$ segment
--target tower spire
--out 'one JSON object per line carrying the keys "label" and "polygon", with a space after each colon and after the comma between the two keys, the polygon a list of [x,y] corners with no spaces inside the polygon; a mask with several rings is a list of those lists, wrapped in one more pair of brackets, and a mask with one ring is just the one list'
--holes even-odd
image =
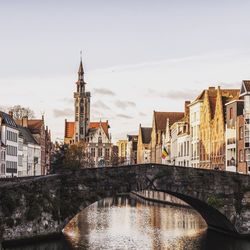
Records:
{"label": "tower spire", "polygon": [[83,76],[84,73],[82,61],[82,51],[80,51],[80,63],[78,72],[79,78],[79,79],[83,79],[83,78],[79,76]]}

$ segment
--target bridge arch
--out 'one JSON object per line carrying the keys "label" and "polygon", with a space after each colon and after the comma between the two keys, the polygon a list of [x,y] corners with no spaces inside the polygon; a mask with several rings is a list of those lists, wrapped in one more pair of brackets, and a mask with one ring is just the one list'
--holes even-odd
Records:
{"label": "bridge arch", "polygon": [[60,233],[66,225],[79,211],[98,200],[121,193],[144,190],[154,190],[168,193],[186,202],[199,212],[211,228],[222,231],[241,236],[250,236],[250,226],[249,222],[250,210],[250,177],[233,173],[173,166],[149,164],[139,165],[118,167],[85,169],[74,171],[69,171],[55,175],[47,176],[15,183],[0,185],[0,239],[5,240],[23,239],[40,236],[46,236],[51,234]]}

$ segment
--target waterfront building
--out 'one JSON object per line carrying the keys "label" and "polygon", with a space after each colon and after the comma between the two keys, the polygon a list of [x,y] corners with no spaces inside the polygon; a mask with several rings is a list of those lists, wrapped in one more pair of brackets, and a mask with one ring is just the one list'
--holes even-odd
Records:
{"label": "waterfront building", "polygon": [[200,140],[200,123],[201,111],[203,103],[203,91],[196,99],[189,104],[189,115],[190,137],[190,166],[196,168],[198,168],[200,163],[200,152],[199,148]]}
{"label": "waterfront building", "polygon": [[2,124],[3,120],[1,114],[0,116],[0,178],[3,177],[5,177],[5,173],[6,159],[5,160],[6,154],[6,146],[3,142],[2,137]]}
{"label": "waterfront building", "polygon": [[29,119],[28,117],[24,117],[20,119],[14,121],[20,126],[25,127],[23,128],[28,128],[35,140],[41,148],[41,175],[45,175],[49,173],[50,169],[51,163],[50,161],[52,144],[51,139],[50,132],[46,126],[45,128],[44,116],[42,116],[42,119]]}
{"label": "waterfront building", "polygon": [[217,89],[214,87],[209,87],[209,89],[202,92],[201,96],[199,98],[203,100],[203,104],[201,109],[200,126],[200,131],[196,131],[196,133],[200,133],[200,160],[199,167],[204,168],[216,169],[225,170],[225,112],[225,104],[236,98],[238,98],[239,94],[239,90],[235,89],[221,89],[219,86]]}
{"label": "waterfront building", "polygon": [[25,172],[23,170],[23,148],[24,138],[22,134],[21,132],[20,134],[20,130],[18,126],[19,133],[18,134],[18,165],[17,169],[18,177],[26,175],[25,174]]}
{"label": "waterfront building", "polygon": [[118,155],[119,163],[122,164],[126,163],[127,157],[127,147],[128,141],[126,140],[118,140],[116,144],[117,144],[118,150]]}
{"label": "waterfront building", "polygon": [[137,149],[137,163],[139,164],[150,163],[151,159],[150,154],[151,156],[151,150],[150,146],[152,129],[151,127],[141,127],[141,123],[139,126],[138,140]]}
{"label": "waterfront building", "polygon": [[18,176],[36,176],[41,175],[43,174],[42,169],[41,162],[41,158],[42,152],[41,147],[38,143],[33,136],[31,132],[27,127],[19,126],[18,125],[19,133],[19,137],[22,137],[22,144],[19,145],[21,155],[19,160],[22,163],[17,165],[19,166]]}
{"label": "waterfront building", "polygon": [[[240,133],[243,133],[243,135],[241,134],[242,137],[244,137],[244,156],[242,156],[242,158],[244,157],[246,162],[247,171],[246,171],[249,175],[250,171],[250,80],[243,80],[242,83],[240,93],[240,97],[244,102],[244,108],[243,117],[240,121],[244,120],[244,127],[239,127],[241,128],[239,132]],[[242,152],[241,150],[241,154],[243,154]]]}
{"label": "waterfront building", "polygon": [[137,151],[138,139],[138,135],[127,135],[127,142],[128,140],[127,147],[127,157],[126,164],[132,165],[133,164],[137,164]]}
{"label": "waterfront building", "polygon": [[[12,117],[12,115],[0,111],[1,123],[1,153],[3,157],[1,157],[1,177],[17,177],[18,173],[17,169],[18,167],[18,134],[19,132],[16,124]],[[5,150],[2,149],[5,147]]]}
{"label": "waterfront building", "polygon": [[166,134],[167,120],[168,122],[168,127],[172,127],[173,123],[183,118],[184,116],[184,112],[160,112],[154,111],[153,114],[153,119],[151,137],[151,142],[150,146],[151,150],[151,162],[153,163],[157,163],[161,164],[162,162],[162,156],[163,136],[165,132]]}
{"label": "waterfront building", "polygon": [[226,171],[238,172],[242,172],[243,168],[242,163],[245,162],[244,159],[244,148],[242,148],[242,145],[241,140],[243,140],[243,124],[240,125],[241,121],[241,117],[243,116],[244,101],[236,99],[230,102],[226,103],[226,129],[225,133],[226,155]]}
{"label": "waterfront building", "polygon": [[[190,141],[189,120],[189,106],[190,102],[189,101],[185,101],[185,110],[184,117],[173,124],[170,129],[170,150],[167,149],[168,156],[164,159],[166,160],[166,158],[170,160],[170,164],[174,165],[183,166],[190,166]],[[167,148],[169,147],[168,144],[165,144],[164,147]],[[168,162],[164,162],[164,164],[168,164]],[[166,133],[168,131],[167,127],[166,129]]]}
{"label": "waterfront building", "polygon": [[70,122],[65,119],[65,129],[64,144],[75,144],[82,143],[85,145],[87,158],[88,158],[89,166],[106,166],[110,165],[111,159],[111,151],[112,147],[111,138],[109,131],[110,125],[109,127],[108,121],[104,122],[90,122],[90,100],[91,96],[90,92],[86,92],[86,83],[84,79],[84,72],[81,58],[78,73],[78,79],[76,83],[76,90],[74,93],[74,106],[75,114],[74,112],[75,122]]}

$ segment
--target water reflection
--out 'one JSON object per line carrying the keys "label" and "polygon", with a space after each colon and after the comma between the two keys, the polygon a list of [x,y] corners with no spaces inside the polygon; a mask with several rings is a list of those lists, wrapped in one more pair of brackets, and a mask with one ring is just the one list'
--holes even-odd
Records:
{"label": "water reflection", "polygon": [[159,250],[243,250],[250,250],[250,242],[245,240],[241,240],[225,236],[206,229],[206,225],[202,218],[193,209],[159,204],[136,199],[126,196],[120,196],[122,197],[108,198],[91,205],[76,216],[67,226],[64,231],[66,241],[62,239],[51,242],[42,242],[25,246],[5,249],[20,250],[60,250],[75,249],[94,250],[107,249],[124,250],[128,249]]}
{"label": "water reflection", "polygon": [[143,203],[131,198],[123,196],[123,197],[110,198],[96,203],[77,215],[64,230],[67,237],[75,249],[178,249],[183,249],[187,241],[195,242],[194,239],[203,234],[206,229],[206,225],[202,218],[193,209],[172,207],[168,205],[154,204],[147,202]]}

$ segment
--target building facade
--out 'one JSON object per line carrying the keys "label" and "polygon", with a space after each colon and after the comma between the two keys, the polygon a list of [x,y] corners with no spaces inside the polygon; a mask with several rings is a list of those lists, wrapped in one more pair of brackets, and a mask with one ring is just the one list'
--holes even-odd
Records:
{"label": "building facade", "polygon": [[244,102],[244,110],[243,114],[244,118],[244,156],[246,162],[247,168],[247,172],[249,175],[250,171],[250,81],[248,80],[243,80],[242,83],[240,93],[240,97]]}
{"label": "building facade", "polygon": [[2,159],[1,172],[1,176],[4,177],[17,177],[18,175],[18,138],[19,132],[16,124],[11,115],[7,114],[3,112],[0,112],[1,120],[1,137],[2,145],[6,146],[5,153],[5,160],[4,158]]}
{"label": "building facade", "polygon": [[196,168],[198,168],[200,164],[200,123],[201,111],[203,103],[202,94],[196,98],[189,106],[190,114],[189,118],[190,134],[190,166]]}
{"label": "building facade", "polygon": [[126,164],[127,158],[127,147],[128,141],[126,140],[118,140],[120,141],[116,141],[118,142],[116,143],[118,147],[118,158],[119,164]]}
{"label": "building facade", "polygon": [[241,100],[234,100],[226,104],[226,130],[225,135],[226,153],[226,157],[225,161],[226,165],[226,171],[239,172],[240,172],[240,170],[239,166],[244,160],[241,155],[243,151],[239,153],[240,153],[240,157],[239,157],[238,150],[240,142],[243,138],[243,131],[239,135],[239,128],[240,130],[244,127],[238,125],[240,121],[239,117],[243,115],[244,102]]}
{"label": "building facade", "polygon": [[153,163],[157,163],[161,164],[162,162],[162,151],[163,143],[164,133],[166,133],[167,122],[168,120],[168,126],[171,127],[173,123],[183,118],[184,116],[184,112],[160,112],[154,111],[153,115],[153,119],[151,137],[151,146],[150,144],[151,152],[151,162]]}
{"label": "building facade", "polygon": [[138,135],[127,135],[127,142],[128,140],[127,147],[127,157],[126,164],[132,165],[133,164],[137,164],[137,151],[138,139]]}
{"label": "building facade", "polygon": [[139,126],[138,140],[137,149],[137,163],[139,164],[150,163],[151,161],[151,150],[150,146],[152,129],[151,127],[141,127],[141,123]]}
{"label": "building facade", "polygon": [[239,97],[239,90],[233,89],[221,89],[219,86],[217,89],[214,87],[209,87],[209,89],[203,92],[203,103],[201,111],[200,126],[200,168],[216,169],[225,170],[225,149],[226,151],[225,142],[225,116],[226,112],[225,108],[225,104],[230,101],[234,99]]}

